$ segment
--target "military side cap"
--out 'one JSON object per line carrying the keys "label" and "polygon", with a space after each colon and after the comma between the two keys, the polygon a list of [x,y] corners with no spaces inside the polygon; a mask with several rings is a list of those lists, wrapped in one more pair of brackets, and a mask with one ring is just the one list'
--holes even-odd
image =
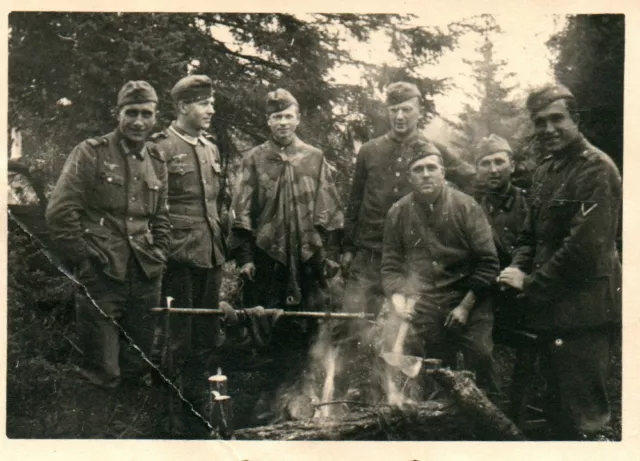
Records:
{"label": "military side cap", "polygon": [[211,79],[205,75],[190,75],[179,80],[174,86],[171,91],[171,96],[174,102],[182,101],[187,103],[209,98],[213,96],[213,84]]}
{"label": "military side cap", "polygon": [[475,162],[477,163],[484,157],[500,152],[506,152],[512,155],[512,150],[508,142],[503,138],[494,134],[490,134],[490,135],[481,139],[476,146],[474,150],[474,154]]}
{"label": "military side cap", "polygon": [[130,81],[124,84],[118,94],[117,105],[122,106],[130,104],[135,104],[151,102],[158,103],[158,98],[155,89],[146,81],[138,80],[140,81]]}
{"label": "military side cap", "polygon": [[556,100],[566,98],[574,98],[574,96],[570,90],[565,86],[561,84],[550,84],[533,91],[528,97],[526,102],[526,106],[531,115],[535,114]]}
{"label": "military side cap", "polygon": [[409,168],[417,161],[429,156],[434,155],[438,156],[442,158],[442,154],[433,142],[423,139],[418,139],[410,144],[409,147],[410,158],[406,168]]}
{"label": "military side cap", "polygon": [[282,111],[293,105],[299,105],[297,101],[293,95],[289,91],[280,88],[268,93],[266,100],[266,111],[268,115]]}
{"label": "military side cap", "polygon": [[419,98],[422,96],[418,88],[415,84],[401,81],[390,84],[387,88],[386,104],[390,106],[402,103],[413,98]]}

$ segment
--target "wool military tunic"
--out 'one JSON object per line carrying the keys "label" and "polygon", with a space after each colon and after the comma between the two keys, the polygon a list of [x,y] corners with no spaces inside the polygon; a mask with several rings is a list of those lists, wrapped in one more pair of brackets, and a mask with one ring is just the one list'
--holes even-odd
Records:
{"label": "wool military tunic", "polygon": [[531,206],[511,264],[529,274],[524,280],[523,291],[533,304],[528,321],[530,327],[542,329],[570,329],[595,326],[620,320],[620,262],[616,246],[616,239],[621,208],[621,178],[616,166],[608,156],[581,137],[558,156],[546,156],[534,175],[530,201]]}
{"label": "wool military tunic", "polygon": [[158,148],[166,158],[168,174],[168,198],[171,226],[171,241],[168,257],[173,261],[190,264],[196,267],[209,268],[222,264],[225,260],[224,240],[217,208],[217,198],[220,192],[221,160],[217,147],[203,135],[196,137],[191,136],[179,129],[174,122],[168,129],[156,134],[153,138]]}
{"label": "wool military tunic", "polygon": [[506,267],[511,261],[512,253],[514,252],[518,236],[523,227],[528,209],[526,196],[523,190],[509,183],[507,189],[501,192],[488,191],[479,198],[479,202],[484,210],[491,226],[497,250],[501,268]]}
{"label": "wool military tunic", "polygon": [[167,207],[166,164],[160,152],[151,144],[147,144],[137,153],[129,149],[117,130],[104,136],[84,141],[74,148],[67,160],[49,201],[46,216],[52,240],[74,266],[92,256],[99,260],[105,274],[118,281],[125,281],[130,256],[135,258],[148,278],[159,276],[163,271],[169,240],[170,227]]}
{"label": "wool military tunic", "polygon": [[382,267],[382,283],[387,297],[399,293],[418,298],[416,312],[427,311],[434,308],[445,309],[455,308],[470,290],[478,297],[491,285],[498,273],[498,261],[490,227],[480,205],[468,195],[449,187],[445,186],[430,210],[414,192],[403,198],[390,209],[385,222]]}

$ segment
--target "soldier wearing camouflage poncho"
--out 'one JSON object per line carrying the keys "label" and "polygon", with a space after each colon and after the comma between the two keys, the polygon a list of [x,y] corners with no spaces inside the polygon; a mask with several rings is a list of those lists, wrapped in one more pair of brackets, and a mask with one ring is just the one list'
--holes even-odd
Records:
{"label": "soldier wearing camouflage poncho", "polygon": [[319,308],[326,261],[324,241],[330,240],[331,234],[342,229],[343,216],[337,191],[333,181],[333,170],[320,150],[305,143],[296,136],[295,131],[300,121],[299,107],[295,98],[286,90],[279,89],[268,94],[267,105],[268,123],[272,133],[271,139],[250,151],[245,157],[232,206],[234,215],[230,245],[230,250],[244,278],[243,305],[249,307],[260,305],[266,308],[304,309],[311,310]]}

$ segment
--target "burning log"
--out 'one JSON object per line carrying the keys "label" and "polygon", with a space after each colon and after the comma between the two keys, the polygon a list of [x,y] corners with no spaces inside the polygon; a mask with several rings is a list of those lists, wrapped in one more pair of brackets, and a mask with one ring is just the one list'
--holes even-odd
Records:
{"label": "burning log", "polygon": [[343,418],[331,420],[321,419],[311,419],[303,421],[292,421],[266,426],[242,429],[235,432],[236,440],[303,440],[307,441],[320,440],[468,440],[473,438],[470,424],[461,423],[462,417],[458,408],[437,402],[426,402],[410,408],[400,408],[385,406],[362,410],[354,410]]}
{"label": "burning log", "polygon": [[479,427],[483,428],[492,439],[501,440],[525,440],[524,436],[512,421],[488,399],[486,395],[478,388],[468,372],[459,372],[444,368],[427,369],[426,373],[431,376],[443,387],[448,391],[462,410],[476,421]]}
{"label": "burning log", "polygon": [[439,368],[424,371],[437,380],[452,399],[445,401],[430,401],[397,407],[387,405],[350,407],[350,411],[340,418],[328,419],[308,419],[301,421],[291,421],[265,426],[244,429],[234,432],[238,440],[449,440],[526,440],[515,426],[477,387],[467,372],[460,372]]}

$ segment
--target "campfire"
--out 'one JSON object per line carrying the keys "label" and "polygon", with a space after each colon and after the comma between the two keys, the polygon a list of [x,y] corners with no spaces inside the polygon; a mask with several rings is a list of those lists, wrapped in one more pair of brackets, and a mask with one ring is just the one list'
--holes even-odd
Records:
{"label": "campfire", "polygon": [[[361,315],[300,312],[295,314],[324,319],[308,355],[308,361],[302,372],[293,379],[282,384],[276,394],[274,418],[263,426],[232,430],[232,397],[228,392],[228,379],[219,368],[216,374],[209,377],[210,409],[209,415],[218,437],[242,439],[299,440],[524,440],[523,436],[516,426],[476,387],[472,373],[464,370],[452,370],[442,367],[440,361],[407,355],[404,350],[407,322],[403,322],[394,332],[385,331],[380,324],[371,322],[370,330],[360,336],[360,347],[354,352],[332,339],[333,322],[366,318]],[[214,310],[167,308],[156,308],[166,314],[203,315],[216,315]],[[437,384],[442,390],[440,399],[425,399],[421,383],[426,380]],[[381,341],[383,333],[395,335],[391,350],[378,355],[373,352]]]}

